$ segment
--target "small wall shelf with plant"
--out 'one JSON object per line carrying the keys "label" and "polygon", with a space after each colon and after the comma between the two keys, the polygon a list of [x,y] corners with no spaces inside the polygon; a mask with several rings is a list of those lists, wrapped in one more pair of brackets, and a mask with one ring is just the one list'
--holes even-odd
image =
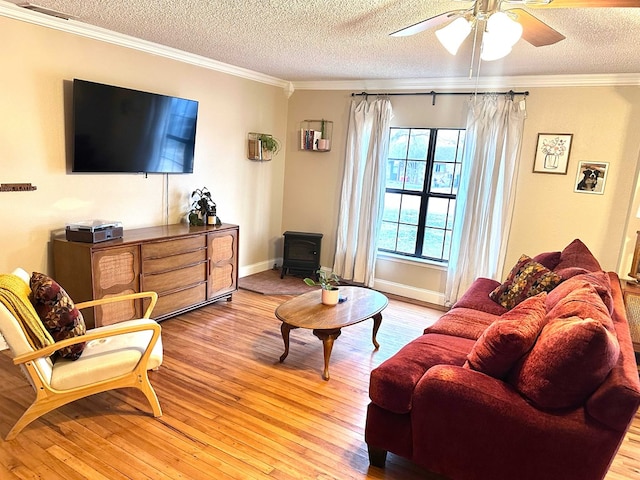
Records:
{"label": "small wall shelf with plant", "polygon": [[269,134],[250,132],[248,135],[248,148],[247,155],[248,159],[256,161],[270,161],[273,157],[280,149],[280,143],[278,139]]}
{"label": "small wall shelf with plant", "polygon": [[332,121],[323,119],[319,120],[305,120],[301,122],[300,137],[300,149],[305,150],[321,152],[326,152],[331,150],[331,144],[333,125]]}

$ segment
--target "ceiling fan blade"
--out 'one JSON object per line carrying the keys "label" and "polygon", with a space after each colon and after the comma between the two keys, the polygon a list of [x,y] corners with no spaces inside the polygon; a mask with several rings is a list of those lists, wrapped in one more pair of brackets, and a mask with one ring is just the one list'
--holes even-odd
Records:
{"label": "ceiling fan blade", "polygon": [[553,0],[549,3],[544,5],[528,4],[525,2],[525,6],[539,8],[588,8],[592,7],[633,8],[640,7],[640,0]]}
{"label": "ceiling fan blade", "polygon": [[466,10],[453,10],[427,19],[399,30],[390,34],[390,36],[400,37],[405,36],[410,36],[441,25],[451,20],[460,14],[466,12]]}
{"label": "ceiling fan blade", "polygon": [[554,44],[566,38],[566,37],[523,9],[509,9],[508,13],[516,15],[516,21],[522,25],[523,29],[522,38],[531,44],[537,47]]}

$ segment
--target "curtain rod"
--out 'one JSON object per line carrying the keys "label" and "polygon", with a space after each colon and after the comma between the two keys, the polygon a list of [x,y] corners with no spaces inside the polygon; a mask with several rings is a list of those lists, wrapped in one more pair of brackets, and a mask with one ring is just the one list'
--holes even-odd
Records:
{"label": "curtain rod", "polygon": [[426,92],[410,92],[388,93],[370,93],[365,91],[358,93],[351,93],[351,97],[358,96],[367,96],[371,95],[390,96],[400,96],[423,95],[428,95],[432,96],[432,105],[435,105],[436,97],[440,95],[483,95],[488,94],[509,95],[513,98],[516,95],[529,96],[529,91],[518,92],[511,90],[504,92],[438,92],[434,91]]}

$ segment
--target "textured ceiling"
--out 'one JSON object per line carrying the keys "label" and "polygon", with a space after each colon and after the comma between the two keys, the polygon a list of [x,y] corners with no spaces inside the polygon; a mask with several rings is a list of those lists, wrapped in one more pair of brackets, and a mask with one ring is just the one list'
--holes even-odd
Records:
{"label": "textured ceiling", "polygon": [[[82,22],[293,82],[305,81],[451,78],[468,77],[471,60],[471,40],[466,43],[455,58],[445,51],[431,30],[409,37],[390,37],[389,33],[443,12],[470,6],[471,2],[435,0],[256,0],[33,0],[35,4],[77,16],[72,22]],[[482,76],[558,75],[575,74],[640,74],[640,8],[539,9],[527,8],[529,12],[565,35],[566,39],[554,45],[536,48],[520,39],[506,59],[482,63],[479,70]],[[24,4],[23,0],[0,1],[0,3]]]}

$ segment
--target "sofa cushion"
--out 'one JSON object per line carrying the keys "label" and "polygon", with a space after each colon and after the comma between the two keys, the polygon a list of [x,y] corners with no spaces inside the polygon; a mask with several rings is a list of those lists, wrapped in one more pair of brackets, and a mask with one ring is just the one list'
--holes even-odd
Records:
{"label": "sofa cushion", "polygon": [[[30,281],[32,293],[32,302],[45,327],[56,342],[69,338],[85,334],[86,328],[83,317],[65,290],[56,282],[45,274],[33,272]],[[59,349],[56,353],[64,358],[75,360],[79,358],[85,347],[84,342]]]}
{"label": "sofa cushion", "polygon": [[545,299],[547,294],[543,293],[526,299],[488,327],[474,345],[467,357],[466,367],[476,370],[496,378],[503,379],[516,362],[531,349],[544,325],[546,316]]}
{"label": "sofa cushion", "polygon": [[581,269],[582,273],[577,274],[561,282],[562,283],[550,292],[547,299],[547,308],[551,309],[561,300],[569,295],[576,290],[591,285],[595,290],[602,300],[610,314],[613,313],[613,303],[610,279],[606,272],[602,271],[592,272],[588,272]]}
{"label": "sofa cushion", "polygon": [[480,337],[487,327],[500,318],[498,315],[463,307],[457,307],[450,310],[439,318],[434,324],[424,330],[425,334],[430,333],[434,333],[453,336],[470,339],[475,341]]}
{"label": "sofa cushion", "polygon": [[577,267],[589,271],[598,271],[602,270],[600,264],[583,242],[578,239],[576,239],[561,251],[560,263],[552,270],[564,278],[568,278],[572,269]]}
{"label": "sofa cushion", "polygon": [[598,321],[609,331],[615,334],[615,329],[612,318],[608,310],[594,286],[586,282],[581,282],[576,284],[574,288],[554,304],[555,292],[551,292],[547,298],[547,317],[549,322],[566,319],[573,317],[578,317],[582,319],[590,318]]}
{"label": "sofa cushion", "polygon": [[504,283],[499,286],[490,293],[491,298],[506,308],[511,309],[526,298],[551,290],[561,282],[561,277],[539,263],[534,261],[528,256],[523,254],[511,270]]}
{"label": "sofa cushion", "polygon": [[565,320],[549,322],[543,329],[531,352],[520,361],[509,375],[509,380],[519,392],[538,408],[548,410],[575,408],[583,404],[592,393],[600,386],[616,363],[618,359],[620,348],[615,336],[603,327],[600,322],[589,318],[584,319],[573,317]]}
{"label": "sofa cushion", "polygon": [[552,270],[557,266],[560,261],[561,257],[561,251],[554,251],[552,252],[547,252],[541,253],[533,257],[533,260],[541,264],[550,270]]}
{"label": "sofa cushion", "polygon": [[501,315],[507,311],[507,309],[489,297],[489,293],[500,285],[498,281],[488,278],[478,277],[471,285],[458,301],[453,305],[453,309],[462,307],[481,311],[495,315]]}
{"label": "sofa cushion", "polygon": [[369,394],[371,401],[380,407],[395,413],[402,414],[411,411],[413,394],[416,385],[428,369],[435,365],[446,364],[462,366],[466,359],[467,354],[474,344],[474,340],[438,334],[425,334],[409,343],[371,372],[370,379]]}

